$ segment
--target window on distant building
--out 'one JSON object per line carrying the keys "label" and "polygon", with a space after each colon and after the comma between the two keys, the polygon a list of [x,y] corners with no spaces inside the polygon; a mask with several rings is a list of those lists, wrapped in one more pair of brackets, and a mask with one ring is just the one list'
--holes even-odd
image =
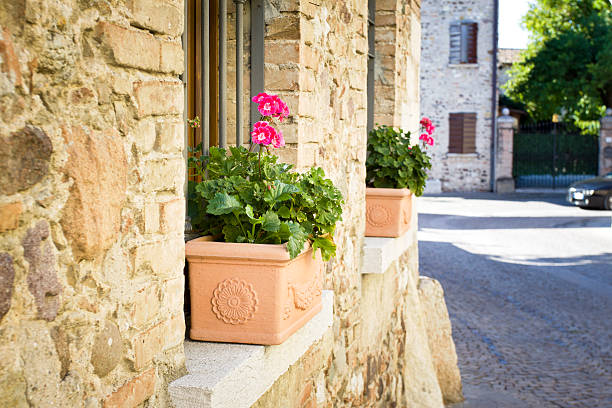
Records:
{"label": "window on distant building", "polygon": [[476,137],[476,113],[451,113],[449,116],[449,153],[475,153],[476,151],[475,141]]}
{"label": "window on distant building", "polygon": [[450,64],[473,64],[477,63],[477,45],[478,23],[471,21],[462,21],[451,24],[450,29],[450,51],[449,60]]}

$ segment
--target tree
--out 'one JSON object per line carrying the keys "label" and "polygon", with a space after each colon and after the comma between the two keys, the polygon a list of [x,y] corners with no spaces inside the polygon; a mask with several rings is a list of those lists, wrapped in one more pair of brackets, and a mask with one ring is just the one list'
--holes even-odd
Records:
{"label": "tree", "polygon": [[530,32],[530,43],[522,55],[522,60],[514,65],[510,72],[510,80],[504,88],[512,99],[524,103],[530,115],[536,119],[550,119],[554,113],[561,114],[581,128],[592,131],[598,127],[598,121],[604,113],[606,106],[612,107],[612,7],[609,0],[536,0],[523,19],[523,24]]}

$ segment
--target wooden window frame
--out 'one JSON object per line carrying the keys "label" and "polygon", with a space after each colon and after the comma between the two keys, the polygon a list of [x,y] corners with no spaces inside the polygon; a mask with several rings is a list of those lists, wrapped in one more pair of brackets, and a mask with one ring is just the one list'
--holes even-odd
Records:
{"label": "wooden window frame", "polygon": [[449,140],[448,153],[457,154],[469,154],[476,153],[477,118],[477,114],[473,112],[462,112],[458,113],[449,113]]}

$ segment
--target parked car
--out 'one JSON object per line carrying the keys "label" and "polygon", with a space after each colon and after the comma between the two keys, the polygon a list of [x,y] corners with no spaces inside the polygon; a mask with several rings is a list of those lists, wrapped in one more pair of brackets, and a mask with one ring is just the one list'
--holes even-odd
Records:
{"label": "parked car", "polygon": [[599,208],[608,210],[612,210],[612,172],[603,176],[585,180],[571,184],[568,190],[568,201],[582,208]]}

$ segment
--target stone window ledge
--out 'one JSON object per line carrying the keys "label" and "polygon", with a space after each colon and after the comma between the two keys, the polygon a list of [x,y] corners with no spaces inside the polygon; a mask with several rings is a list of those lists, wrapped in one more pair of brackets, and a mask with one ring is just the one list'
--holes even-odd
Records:
{"label": "stone window ledge", "polygon": [[395,238],[369,237],[365,237],[364,252],[364,257],[362,270],[362,274],[383,274],[395,260],[396,260],[412,246],[416,239],[416,231],[412,228],[402,236]]}
{"label": "stone window ledge", "polygon": [[478,68],[480,64],[476,63],[467,63],[465,64],[448,64],[448,67],[451,68]]}
{"label": "stone window ledge", "polygon": [[175,408],[248,408],[258,400],[274,383],[293,364],[317,341],[321,339],[333,324],[333,291],[322,291],[323,310],[282,344],[274,346],[185,341],[186,363],[188,374],[176,380],[169,385],[169,392]]}
{"label": "stone window ledge", "polygon": [[447,158],[479,158],[479,154],[477,153],[447,153]]}

